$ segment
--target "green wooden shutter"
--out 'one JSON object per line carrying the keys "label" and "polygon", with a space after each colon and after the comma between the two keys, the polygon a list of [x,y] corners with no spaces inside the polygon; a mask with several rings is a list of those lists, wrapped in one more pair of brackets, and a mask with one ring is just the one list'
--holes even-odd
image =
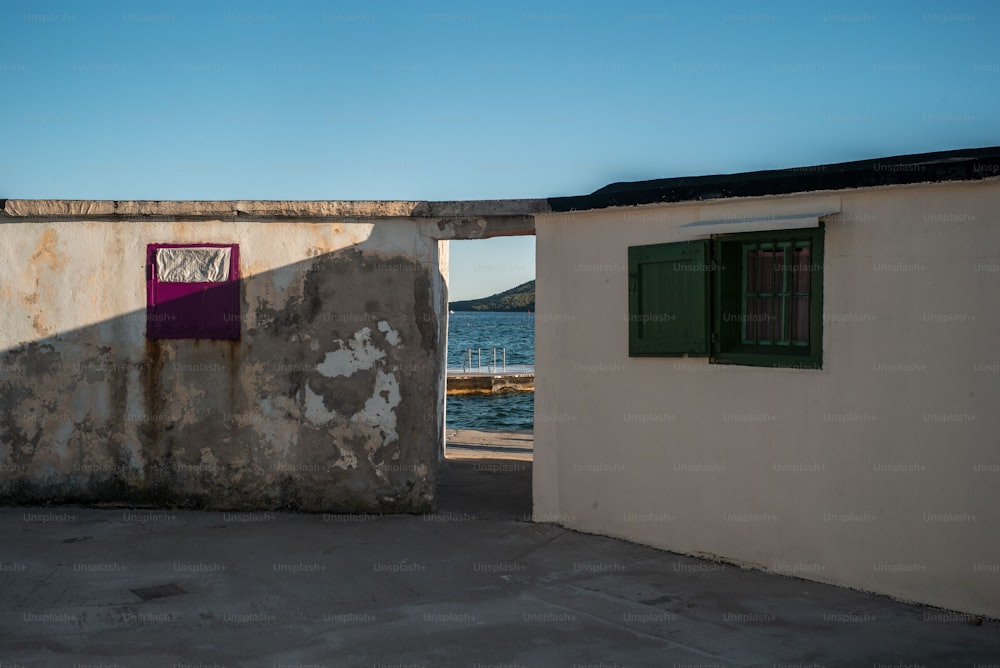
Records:
{"label": "green wooden shutter", "polygon": [[709,351],[709,290],[710,276],[708,239],[695,241],[632,247],[628,249],[629,267],[629,356],[707,356]]}

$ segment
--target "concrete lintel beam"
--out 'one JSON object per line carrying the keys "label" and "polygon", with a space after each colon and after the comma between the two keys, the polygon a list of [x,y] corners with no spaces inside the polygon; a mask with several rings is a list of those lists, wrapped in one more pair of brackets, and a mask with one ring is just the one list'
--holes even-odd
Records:
{"label": "concrete lintel beam", "polygon": [[175,221],[212,220],[322,222],[387,218],[407,219],[531,216],[548,210],[547,200],[492,200],[437,202],[405,201],[280,201],[258,200],[200,201],[58,200],[29,200],[8,199],[0,201],[0,220],[29,222],[88,221],[148,221],[152,220]]}
{"label": "concrete lintel beam", "polygon": [[486,217],[521,216],[531,216],[535,214],[551,212],[551,208],[546,199],[513,199],[509,200],[480,200],[425,202],[418,204],[412,215],[419,217],[465,217],[469,216]]}
{"label": "concrete lintel beam", "polygon": [[535,234],[535,227],[534,216],[524,215],[520,216],[473,216],[440,218],[432,224],[429,220],[424,227],[424,233],[427,237],[443,240],[455,240],[484,239],[505,236],[531,236]]}

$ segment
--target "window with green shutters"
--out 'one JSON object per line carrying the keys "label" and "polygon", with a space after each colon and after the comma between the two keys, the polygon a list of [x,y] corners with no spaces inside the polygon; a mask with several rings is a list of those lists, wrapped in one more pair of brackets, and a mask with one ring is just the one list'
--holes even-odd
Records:
{"label": "window with green shutters", "polygon": [[629,356],[710,356],[712,362],[759,366],[813,368],[822,368],[822,289],[823,227],[803,229],[719,235],[707,240],[629,247]]}
{"label": "window with green shutters", "polygon": [[713,343],[712,358],[713,362],[776,367],[822,368],[823,227],[795,230],[745,233],[720,236],[713,241],[718,264],[726,266],[713,277]]}

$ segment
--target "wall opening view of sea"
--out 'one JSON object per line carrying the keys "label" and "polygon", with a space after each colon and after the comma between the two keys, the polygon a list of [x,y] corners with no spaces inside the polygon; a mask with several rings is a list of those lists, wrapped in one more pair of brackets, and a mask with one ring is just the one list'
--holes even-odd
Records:
{"label": "wall opening view of sea", "polygon": [[[448,354],[448,370],[462,370],[467,349],[473,348],[473,364],[478,364],[477,349],[482,349],[484,367],[491,347],[506,348],[506,361],[508,370],[534,369],[534,314],[519,312],[456,312],[449,315]],[[446,396],[446,427],[453,429],[505,430],[533,430],[534,392],[519,392],[509,394],[462,396]],[[498,351],[498,364],[502,363]]]}

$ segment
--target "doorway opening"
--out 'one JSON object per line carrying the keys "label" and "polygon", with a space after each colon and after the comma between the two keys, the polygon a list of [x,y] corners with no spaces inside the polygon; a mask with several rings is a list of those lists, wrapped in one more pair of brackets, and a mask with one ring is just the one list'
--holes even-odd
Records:
{"label": "doorway opening", "polygon": [[530,519],[532,511],[531,481],[534,437],[534,371],[535,365],[534,320],[535,236],[516,236],[448,242],[448,334],[446,355],[445,440],[438,489],[440,511],[490,517]]}

